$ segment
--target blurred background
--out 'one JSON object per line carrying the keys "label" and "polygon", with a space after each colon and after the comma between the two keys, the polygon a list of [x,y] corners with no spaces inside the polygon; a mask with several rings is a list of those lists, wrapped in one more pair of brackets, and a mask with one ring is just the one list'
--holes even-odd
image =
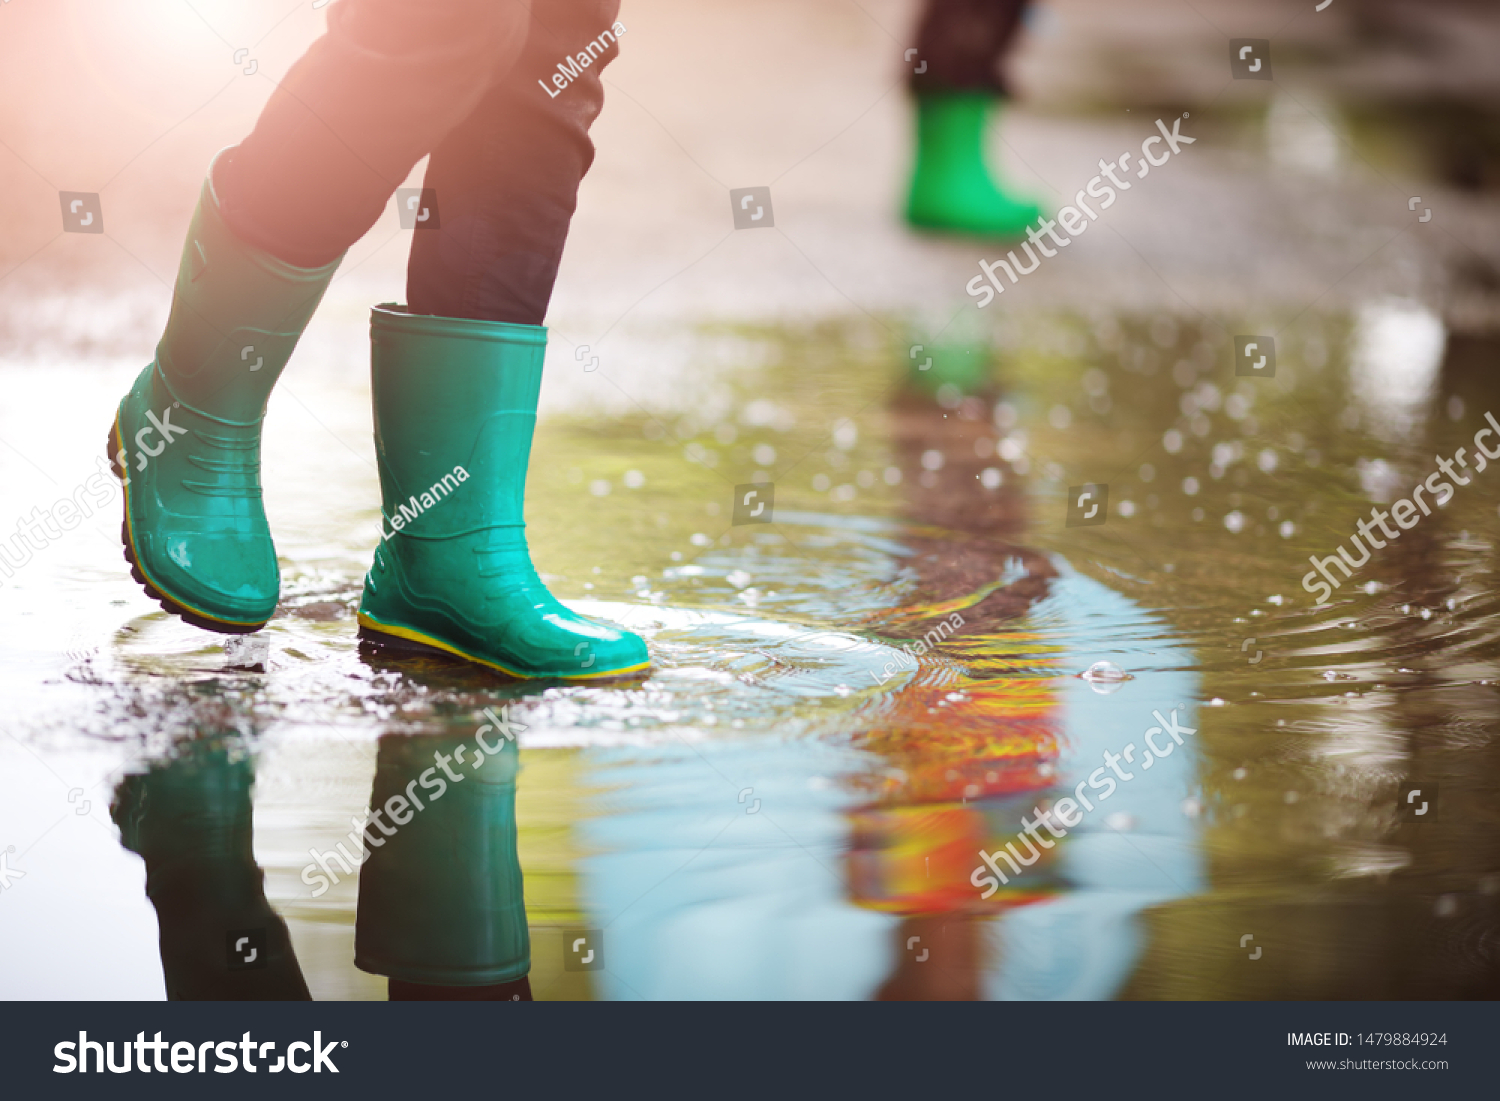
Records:
{"label": "blurred background", "polygon": [[[1105,211],[1102,224],[981,311],[963,289],[997,244],[913,233],[899,218],[913,147],[906,81],[917,9],[909,0],[623,0],[623,35],[548,321],[552,334],[527,505],[536,564],[560,598],[648,634],[656,667],[644,683],[599,687],[500,684],[440,663],[384,664],[358,652],[353,615],[379,517],[366,364],[368,307],[403,297],[408,235],[391,209],[348,256],[269,406],[262,476],[283,570],[283,605],[251,658],[164,614],[130,581],[111,504],[0,578],[0,852],[22,876],[0,885],[0,997],[164,997],[164,969],[222,969],[222,959],[168,958],[171,928],[282,922],[313,998],[384,998],[384,981],[353,968],[356,878],[314,898],[301,869],[346,835],[394,738],[467,736],[484,708],[507,704],[524,725],[509,828],[518,840],[537,997],[1458,998],[1500,993],[1500,672],[1493,576],[1500,498],[1484,473],[1318,607],[1299,584],[1311,555],[1332,555],[1372,504],[1394,500],[1500,411],[1500,10],[1479,0],[1154,0],[1033,3],[1011,64],[1017,95],[990,153],[1009,185],[1053,211],[1164,118],[1197,140]],[[188,218],[210,157],[248,132],[275,81],[321,31],[326,14],[304,0],[6,0],[0,21],[0,537],[89,478],[116,403],[161,335]],[[1068,788],[1174,708],[1197,732],[1016,882],[1036,888],[980,901],[968,875],[1050,788]],[[163,812],[235,842],[181,853],[189,899],[147,899],[143,836],[119,826],[141,791],[161,789]],[[775,482],[775,524],[733,526],[732,488]],[[727,191],[769,186],[775,227],[736,232]],[[1274,80],[1231,79],[1231,38],[1269,39]],[[99,193],[104,233],[63,233],[59,191]],[[1275,378],[1235,376],[1234,336],[1274,336]],[[1108,483],[1108,523],[1067,527],[1066,490]],[[888,677],[910,643],[956,611],[965,626]],[[573,930],[599,936],[600,966],[565,967]],[[1431,818],[1411,816],[1413,790],[1433,794]]]}

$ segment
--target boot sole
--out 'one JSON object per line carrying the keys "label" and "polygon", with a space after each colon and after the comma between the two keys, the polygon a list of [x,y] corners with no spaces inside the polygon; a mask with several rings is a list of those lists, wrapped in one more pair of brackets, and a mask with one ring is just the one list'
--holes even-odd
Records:
{"label": "boot sole", "polygon": [[518,679],[589,681],[622,677],[650,669],[650,660],[620,669],[583,674],[545,673],[541,674],[518,672],[493,661],[472,654],[450,643],[410,628],[380,623],[362,609],[358,613],[359,639],[376,646],[406,653],[433,656],[441,655],[455,657],[491,668]]}
{"label": "boot sole", "polygon": [[909,227],[916,231],[927,234],[976,239],[993,242],[1013,242],[1026,240],[1026,231],[1033,223],[1028,223],[1017,229],[1007,228],[1001,229],[981,227],[933,218],[917,217],[907,214],[905,219]]}
{"label": "boot sole", "polygon": [[130,516],[128,479],[116,463],[116,456],[121,453],[118,410],[108,436],[106,458],[111,470],[120,481],[124,498],[124,516],[121,529],[121,538],[125,560],[130,564],[132,576],[152,599],[156,600],[164,610],[179,617],[189,624],[211,632],[235,635],[252,633],[264,627],[268,620],[253,623],[220,619],[170,596],[151,578],[141,565],[133,544]]}

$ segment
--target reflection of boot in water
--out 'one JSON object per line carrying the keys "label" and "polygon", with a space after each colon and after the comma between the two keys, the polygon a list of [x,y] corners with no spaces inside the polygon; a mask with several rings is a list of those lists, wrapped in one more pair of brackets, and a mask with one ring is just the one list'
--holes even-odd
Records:
{"label": "reflection of boot in water", "polygon": [[[1018,472],[995,451],[1001,434],[990,412],[999,393],[990,381],[989,352],[977,341],[964,346],[963,355],[984,363],[949,400],[938,400],[912,372],[893,397],[889,411],[891,436],[905,497],[901,513],[912,529],[902,540],[912,555],[900,564],[911,581],[902,607],[871,620],[870,626],[888,637],[917,640],[958,610],[966,637],[1010,630],[1047,592],[1056,571],[1048,557],[1022,541],[1028,520],[1022,480]],[[944,356],[958,352],[934,346],[932,372],[942,368]]]}
{"label": "reflection of boot in water", "polygon": [[371,851],[360,875],[355,964],[363,970],[388,976],[391,1000],[531,1000],[529,936],[516,842],[515,801],[518,761],[515,743],[488,733],[486,745],[499,749],[490,756],[472,738],[384,736],[380,741],[371,802],[372,822],[365,832]]}
{"label": "reflection of boot in water", "polygon": [[307,1000],[310,996],[284,924],[265,899],[262,870],[256,865],[252,851],[251,762],[233,742],[204,738],[184,744],[178,758],[157,764],[147,774],[127,776],[120,784],[111,811],[126,848],[143,856],[147,872],[146,891],[158,914],[160,950],[169,1000]]}

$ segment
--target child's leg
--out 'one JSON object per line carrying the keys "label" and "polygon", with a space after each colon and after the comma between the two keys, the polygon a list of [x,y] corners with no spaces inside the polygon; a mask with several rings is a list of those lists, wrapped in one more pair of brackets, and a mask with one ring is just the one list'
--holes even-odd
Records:
{"label": "child's leg", "polygon": [[[468,118],[452,130],[433,152],[424,183],[435,190],[442,221],[439,229],[414,234],[408,274],[408,305],[416,313],[533,325],[542,325],[562,254],[580,182],[594,158],[588,130],[603,105],[602,68],[619,55],[613,31],[619,0],[537,0],[529,37],[517,63],[488,90]],[[580,70],[561,90],[554,81],[560,61]],[[579,55],[591,61],[587,68],[578,64]]]}
{"label": "child's leg", "polygon": [[[616,0],[551,0],[540,4],[523,56],[433,153],[426,183],[435,190],[441,225],[414,234],[407,310],[377,308],[372,323],[372,369],[378,456],[383,495],[383,536],[367,581],[359,615],[362,637],[381,644],[433,647],[520,677],[593,678],[641,671],[650,660],[643,640],[626,631],[577,615],[553,598],[532,567],[524,532],[524,492],[547,334],[542,325],[582,176],[593,158],[587,130],[603,103],[599,69],[617,53]],[[550,80],[567,58],[574,59],[566,81]]]}
{"label": "child's leg", "polygon": [[917,34],[917,58],[923,71],[910,76],[910,87],[916,98],[917,150],[906,214],[912,224],[928,228],[999,237],[1019,237],[1041,213],[1033,203],[1011,196],[996,180],[986,161],[987,132],[1007,92],[1001,64],[1019,29],[1026,0],[929,0]]}
{"label": "child's leg", "polygon": [[1009,92],[1000,66],[1018,31],[1028,0],[927,0],[917,34],[917,58],[926,63],[925,72],[912,74],[911,89],[918,94],[939,91],[985,91],[995,95],[1005,95]]}
{"label": "child's leg", "polygon": [[531,31],[531,0],[448,0],[441,4],[420,4],[405,0],[339,0],[328,9],[328,33],[316,41],[288,73],[264,109],[253,131],[220,166],[215,180],[229,225],[248,243],[301,267],[315,267],[339,256],[375,223],[389,198],[419,159],[432,152],[455,127],[471,116],[493,81],[516,63]]}
{"label": "child's leg", "polygon": [[345,249],[368,230],[413,164],[474,110],[495,78],[515,63],[528,34],[529,0],[451,0],[439,5],[396,0],[341,0],[329,10],[329,30],[290,71],[244,144],[221,154],[210,171],[185,245],[168,325],[151,363],[122,401],[110,433],[109,455],[126,478],[123,543],[138,580],[169,610],[213,631],[242,632],[260,628],[279,602],[279,569],[261,501],[259,466],[260,426],[268,396],[325,291]]}

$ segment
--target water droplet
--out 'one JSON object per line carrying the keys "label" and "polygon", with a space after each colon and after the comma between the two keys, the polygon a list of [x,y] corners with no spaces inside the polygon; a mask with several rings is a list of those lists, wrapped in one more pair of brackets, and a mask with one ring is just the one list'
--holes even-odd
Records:
{"label": "water droplet", "polygon": [[1101,694],[1109,694],[1118,690],[1126,680],[1135,679],[1115,663],[1105,660],[1093,663],[1086,671],[1078,675],[1080,679],[1087,681],[1095,692]]}

